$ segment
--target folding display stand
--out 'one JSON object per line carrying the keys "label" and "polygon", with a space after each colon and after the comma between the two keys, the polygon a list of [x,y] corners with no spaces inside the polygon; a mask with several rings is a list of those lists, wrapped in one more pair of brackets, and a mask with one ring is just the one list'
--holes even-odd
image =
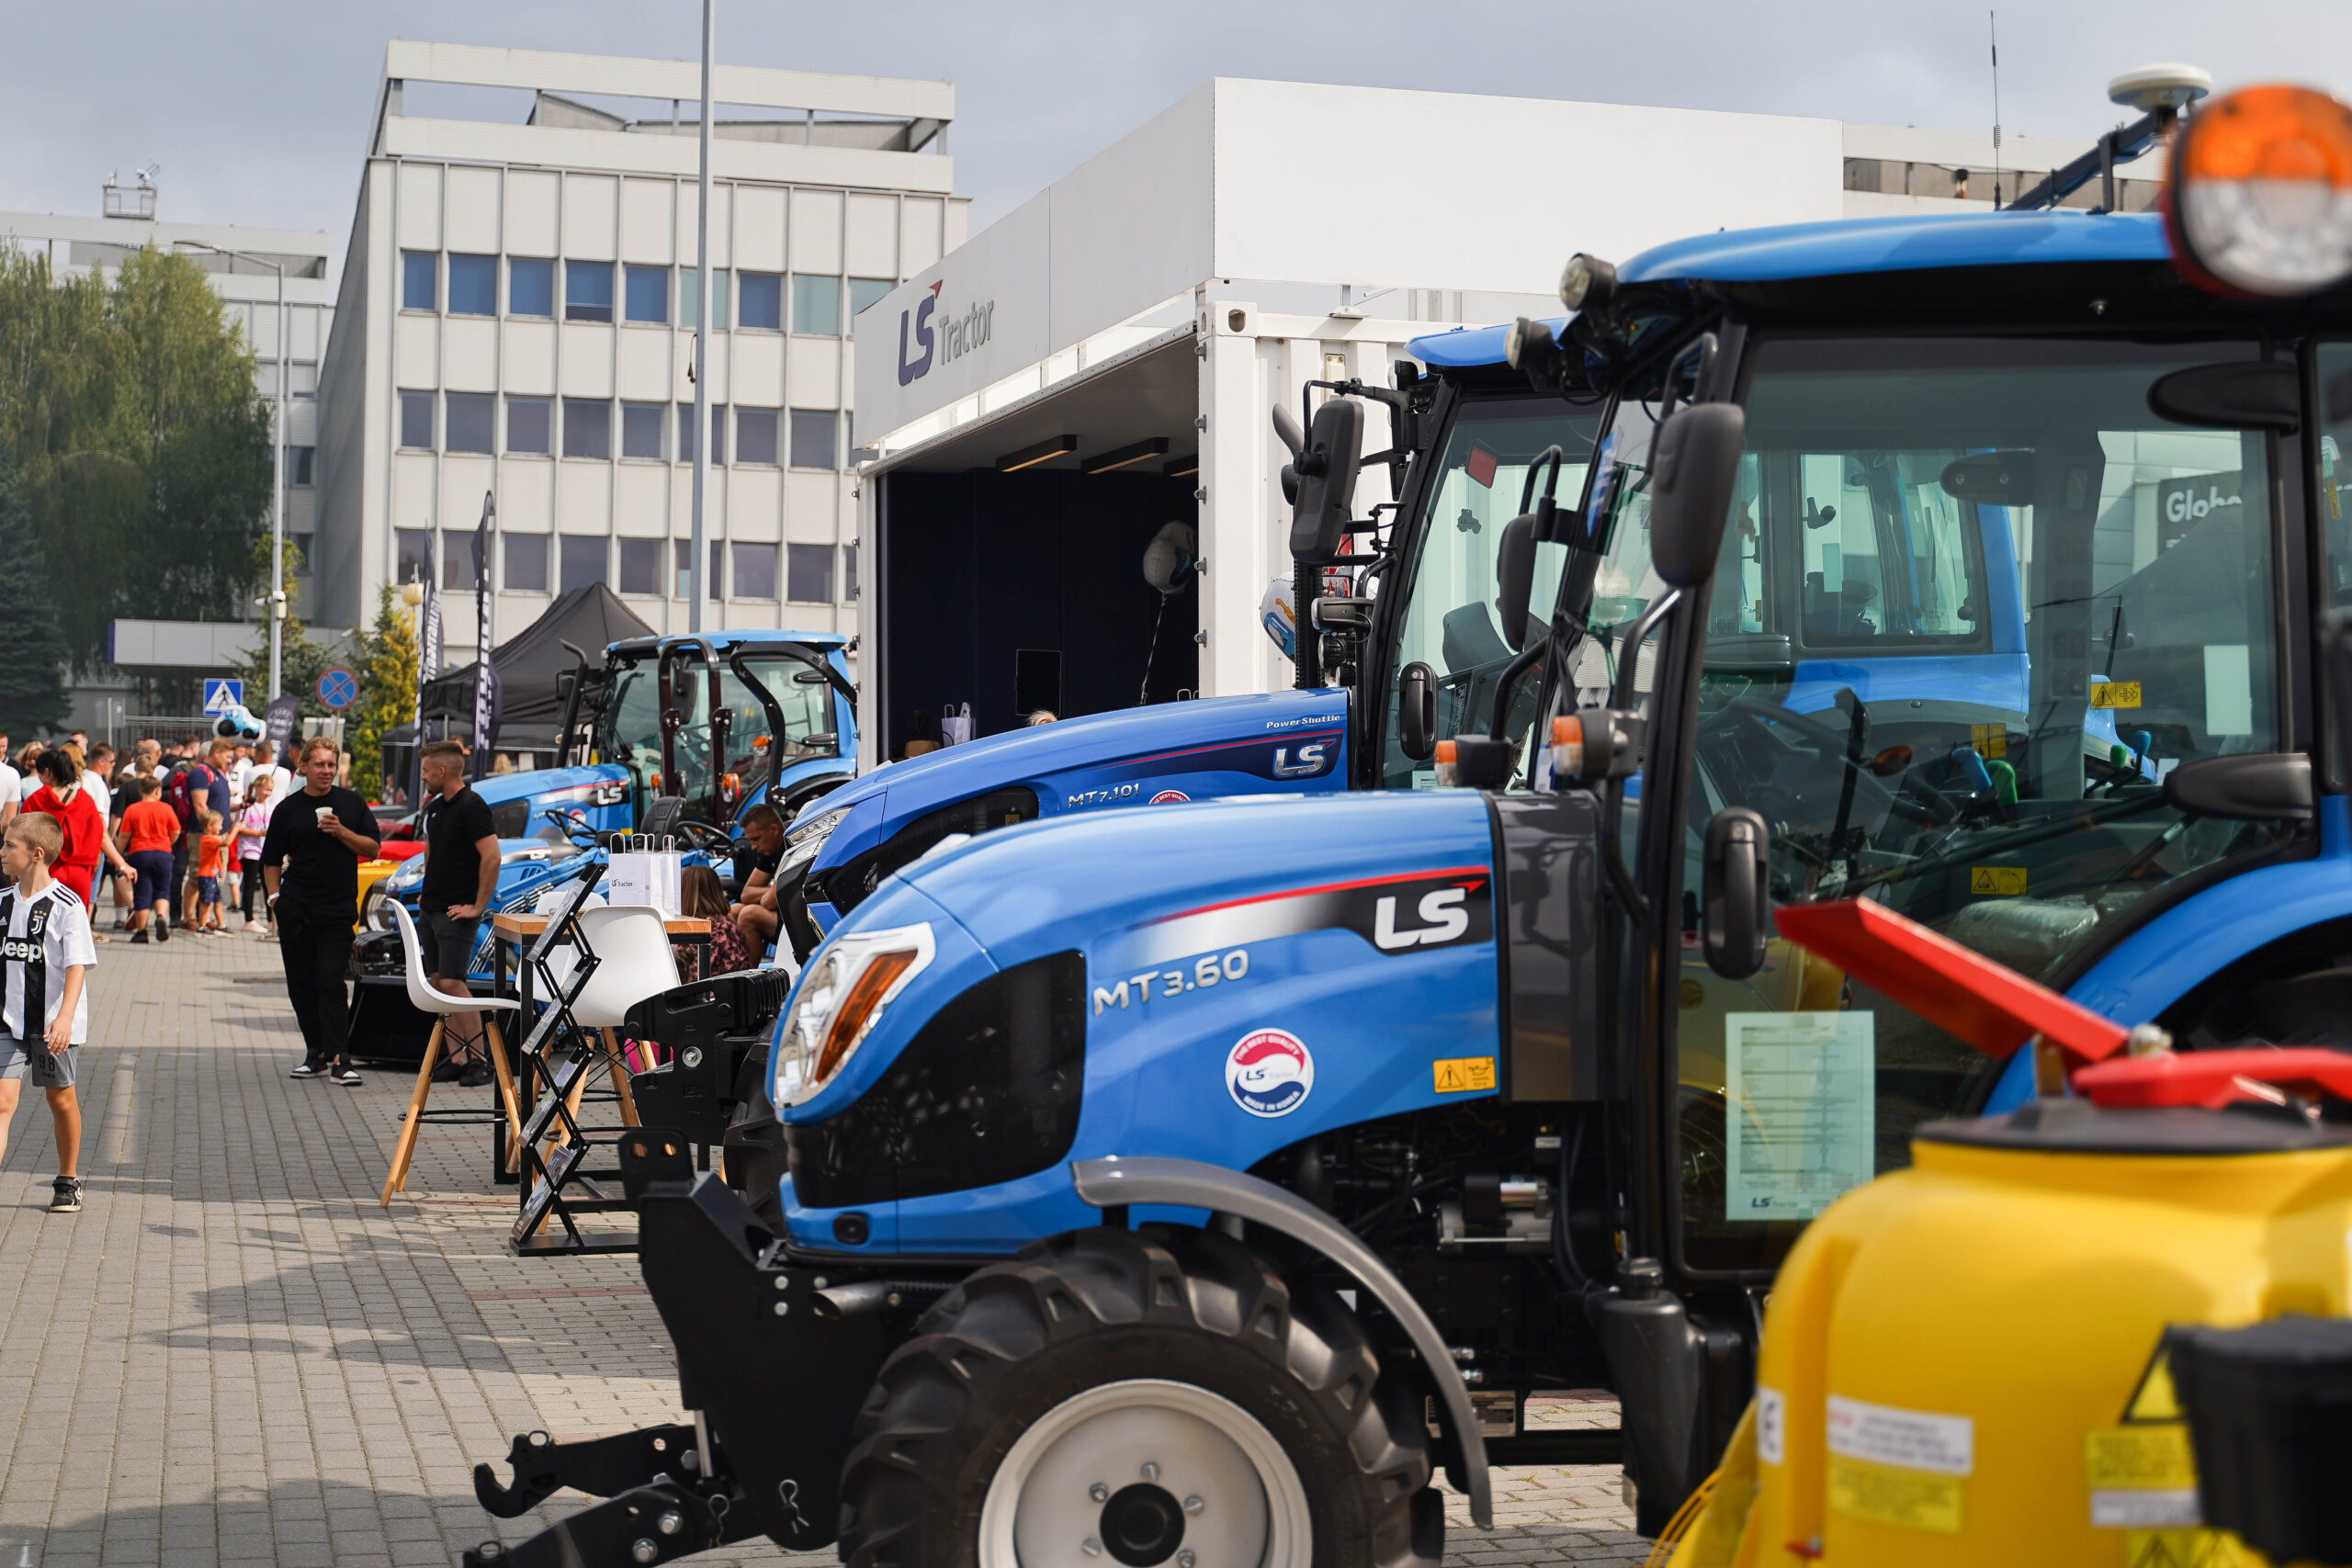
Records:
{"label": "folding display stand", "polygon": [[[587,1030],[573,1018],[572,1009],[599,963],[577,916],[594,886],[598,865],[585,866],[568,897],[532,942],[525,957],[548,998],[521,1050],[535,1104],[519,1138],[521,1204],[507,1247],[517,1257],[577,1256],[633,1253],[637,1237],[590,1236],[575,1222],[575,1215],[628,1210],[634,1206],[624,1197],[607,1196],[595,1183],[619,1179],[619,1169],[590,1170],[585,1166],[592,1147],[618,1134],[598,1140],[579,1121],[580,1105],[590,1077],[599,1066],[624,1072],[605,1032]],[[569,946],[577,957],[569,974],[559,980],[549,961],[560,948]],[[542,1236],[550,1217],[561,1224],[562,1240]],[[583,1189],[579,1196],[566,1190],[576,1182]]]}

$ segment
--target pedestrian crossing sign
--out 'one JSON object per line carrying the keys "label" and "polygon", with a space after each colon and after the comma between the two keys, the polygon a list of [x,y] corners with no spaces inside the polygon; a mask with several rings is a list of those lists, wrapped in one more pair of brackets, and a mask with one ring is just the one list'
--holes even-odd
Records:
{"label": "pedestrian crossing sign", "polygon": [[203,712],[207,716],[217,716],[243,705],[243,683],[241,679],[206,678],[203,683]]}

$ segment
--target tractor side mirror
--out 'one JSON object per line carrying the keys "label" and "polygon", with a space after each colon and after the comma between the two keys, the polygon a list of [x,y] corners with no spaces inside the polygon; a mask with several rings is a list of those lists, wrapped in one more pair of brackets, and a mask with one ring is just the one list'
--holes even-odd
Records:
{"label": "tractor side mirror", "polygon": [[1747,807],[1728,807],[1717,812],[1709,821],[1703,840],[1702,949],[1709,968],[1728,979],[1745,979],[1758,971],[1765,961],[1769,904],[1769,829],[1760,814]]}
{"label": "tractor side mirror", "polygon": [[1705,403],[1684,406],[1657,429],[1651,454],[1650,520],[1652,561],[1660,577],[1672,587],[1690,588],[1705,583],[1714,570],[1727,520],[1744,436],[1744,412],[1736,404]]}
{"label": "tractor side mirror", "polygon": [[1408,663],[1398,673],[1398,745],[1407,756],[1416,761],[1428,761],[1434,751],[1437,728],[1435,674],[1430,664],[1418,660]]}
{"label": "tractor side mirror", "polygon": [[1317,562],[1334,558],[1350,522],[1353,490],[1362,452],[1364,405],[1357,400],[1335,397],[1326,401],[1315,413],[1311,429],[1304,432],[1285,407],[1272,410],[1274,430],[1294,458],[1282,474],[1284,494],[1294,502],[1289,549],[1294,558]]}
{"label": "tractor side mirror", "polygon": [[1523,513],[1504,526],[1498,541],[1497,567],[1499,627],[1503,639],[1515,653],[1521,649],[1526,639],[1537,549],[1536,517]]}

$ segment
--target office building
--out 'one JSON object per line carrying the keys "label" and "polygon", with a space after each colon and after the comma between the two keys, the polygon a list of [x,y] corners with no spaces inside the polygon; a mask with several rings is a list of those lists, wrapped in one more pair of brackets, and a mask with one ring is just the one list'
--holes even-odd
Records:
{"label": "office building", "polygon": [[[457,595],[447,614],[450,659],[469,657],[475,638],[473,538],[487,495],[495,499],[494,637],[520,629],[561,591],[602,579],[661,631],[684,631],[693,430],[698,65],[396,40],[389,46],[322,382],[322,617],[366,625],[382,583],[430,579]],[[707,626],[848,626],[856,591],[848,333],[854,313],[964,240],[967,217],[944,146],[955,98],[946,84],[720,65],[715,85],[710,378]]]}

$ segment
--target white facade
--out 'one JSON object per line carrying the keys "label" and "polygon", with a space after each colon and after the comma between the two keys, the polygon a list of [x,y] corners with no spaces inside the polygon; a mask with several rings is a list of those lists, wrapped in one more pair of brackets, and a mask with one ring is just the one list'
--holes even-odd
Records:
{"label": "white facade", "polygon": [[[495,637],[509,636],[544,610],[552,592],[600,577],[661,631],[686,629],[679,577],[690,525],[696,197],[698,68],[694,64],[397,41],[390,45],[323,373],[322,618],[367,625],[380,584],[429,574],[457,593],[446,615],[451,660],[470,657],[475,625],[469,545],[487,492],[496,496]],[[954,89],[936,83],[720,66],[714,96],[756,118],[714,125],[711,257],[722,315],[707,348],[716,452],[704,513],[718,565],[704,625],[844,628],[855,620],[848,322],[861,306],[964,241],[967,217],[944,146]],[[412,82],[527,90],[526,124],[412,117],[402,111]],[[582,100],[645,99],[640,118]]]}
{"label": "white facade", "polygon": [[[276,409],[282,359],[288,394],[284,418],[277,423],[285,446],[286,531],[308,557],[316,523],[317,391],[319,366],[333,316],[333,283],[327,278],[328,237],[324,232],[132,219],[0,213],[0,242],[48,257],[56,276],[111,271],[129,254],[148,246],[183,255],[207,273],[229,319],[256,358],[256,391]],[[285,336],[281,346],[278,278],[266,262],[284,266]],[[311,580],[305,575],[289,583],[298,612],[308,615],[303,596]]]}
{"label": "white facade", "polygon": [[[1306,378],[1386,380],[1410,338],[1463,325],[1560,313],[1555,288],[1562,262],[1578,250],[1617,260],[1692,232],[1990,203],[1995,165],[1991,137],[1800,118],[1216,78],[1204,85],[910,279],[862,317],[857,353],[865,526],[879,536],[889,474],[984,469],[1046,439],[1076,438],[1070,452],[1037,466],[1077,468],[1139,440],[1165,440],[1164,474],[1196,475],[1200,549],[1214,569],[1204,578],[1198,680],[1204,696],[1284,685],[1291,669],[1256,626],[1260,592],[1289,566],[1270,403],[1294,407]],[[2010,139],[2003,194],[2017,195],[2019,166],[2045,173],[2084,146]],[[886,646],[888,581],[860,603],[859,630],[868,648]],[[862,733],[878,734],[887,678],[868,682]],[[1371,157],[1350,152],[1351,128],[1393,127]],[[1366,469],[1358,489],[1358,513],[1386,498],[1382,471]],[[1384,412],[1373,409],[1366,450],[1386,446]],[[2133,179],[2123,205],[2148,206],[2153,183]]]}

